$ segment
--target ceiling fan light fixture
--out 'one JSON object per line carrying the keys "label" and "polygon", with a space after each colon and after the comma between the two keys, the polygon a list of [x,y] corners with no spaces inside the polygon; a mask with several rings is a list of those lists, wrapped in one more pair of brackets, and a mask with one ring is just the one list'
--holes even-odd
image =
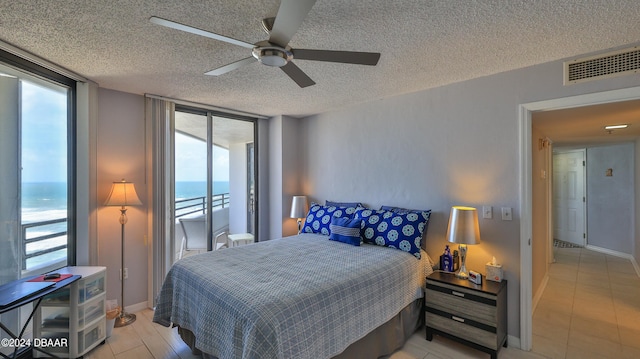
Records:
{"label": "ceiling fan light fixture", "polygon": [[276,47],[260,47],[258,46],[253,49],[252,53],[255,58],[263,64],[268,66],[275,67],[281,67],[286,65],[293,57],[292,53],[284,49]]}
{"label": "ceiling fan light fixture", "polygon": [[617,125],[611,125],[605,126],[605,130],[623,129],[628,127],[628,125],[626,124],[621,124]]}

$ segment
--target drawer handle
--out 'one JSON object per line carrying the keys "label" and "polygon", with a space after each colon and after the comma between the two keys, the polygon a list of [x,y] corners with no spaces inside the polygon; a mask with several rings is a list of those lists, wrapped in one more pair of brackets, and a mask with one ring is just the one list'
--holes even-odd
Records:
{"label": "drawer handle", "polygon": [[466,321],[462,318],[456,316],[452,316],[451,318],[456,321],[463,323]]}
{"label": "drawer handle", "polygon": [[452,294],[459,297],[465,297],[465,294],[460,292],[452,291]]}

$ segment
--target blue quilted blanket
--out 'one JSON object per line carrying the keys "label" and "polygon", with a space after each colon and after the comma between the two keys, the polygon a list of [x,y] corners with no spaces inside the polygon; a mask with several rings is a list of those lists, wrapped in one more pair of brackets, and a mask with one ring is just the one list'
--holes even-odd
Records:
{"label": "blue quilted blanket", "polygon": [[202,351],[222,359],[253,358],[309,359],[330,358],[342,352],[348,346],[393,317],[403,308],[421,296],[426,275],[430,273],[432,264],[426,252],[420,261],[410,254],[394,249],[367,244],[358,247],[330,240],[325,236],[313,234],[302,234],[294,236],[211,252],[182,259],[172,267],[161,289],[153,320],[167,326],[173,323],[193,332],[196,338],[195,346]]}

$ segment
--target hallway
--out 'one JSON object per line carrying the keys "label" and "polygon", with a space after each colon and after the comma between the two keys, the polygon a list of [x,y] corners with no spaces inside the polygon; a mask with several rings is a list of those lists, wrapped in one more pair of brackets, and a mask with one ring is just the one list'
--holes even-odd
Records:
{"label": "hallway", "polygon": [[629,260],[581,248],[554,248],[556,263],[551,264],[549,271],[549,281],[533,315],[533,346],[532,351],[550,358],[640,358],[640,280]]}

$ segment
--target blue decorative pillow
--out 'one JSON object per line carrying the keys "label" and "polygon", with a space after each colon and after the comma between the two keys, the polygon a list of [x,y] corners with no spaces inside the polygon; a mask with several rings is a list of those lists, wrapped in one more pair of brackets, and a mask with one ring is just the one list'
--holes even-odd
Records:
{"label": "blue decorative pillow", "polygon": [[347,217],[351,218],[356,211],[356,207],[347,207],[323,206],[312,202],[308,213],[306,217],[305,223],[301,233],[316,233],[326,235],[330,234],[331,217]]}
{"label": "blue decorative pillow", "polygon": [[345,217],[332,217],[330,227],[330,234],[329,239],[356,246],[360,246],[361,242],[360,231],[361,225],[361,221],[360,219]]}
{"label": "blue decorative pillow", "polygon": [[362,219],[361,228],[361,235],[365,242],[375,243],[377,245],[390,247],[402,250],[410,253],[420,260],[421,256],[421,245],[422,235],[426,227],[431,211],[399,213],[383,210],[375,210],[365,209],[356,212],[356,218]]}
{"label": "blue decorative pillow", "polygon": [[326,200],[325,203],[326,206],[345,207],[365,208],[364,207],[361,203],[357,202],[337,202]]}
{"label": "blue decorative pillow", "polygon": [[425,210],[415,209],[410,209],[398,207],[388,206],[383,206],[379,209],[385,211],[390,211],[394,213],[402,214],[409,213],[416,213],[420,215],[424,213],[426,214],[426,218],[424,218],[428,221],[430,215],[431,217],[431,210],[429,209]]}

